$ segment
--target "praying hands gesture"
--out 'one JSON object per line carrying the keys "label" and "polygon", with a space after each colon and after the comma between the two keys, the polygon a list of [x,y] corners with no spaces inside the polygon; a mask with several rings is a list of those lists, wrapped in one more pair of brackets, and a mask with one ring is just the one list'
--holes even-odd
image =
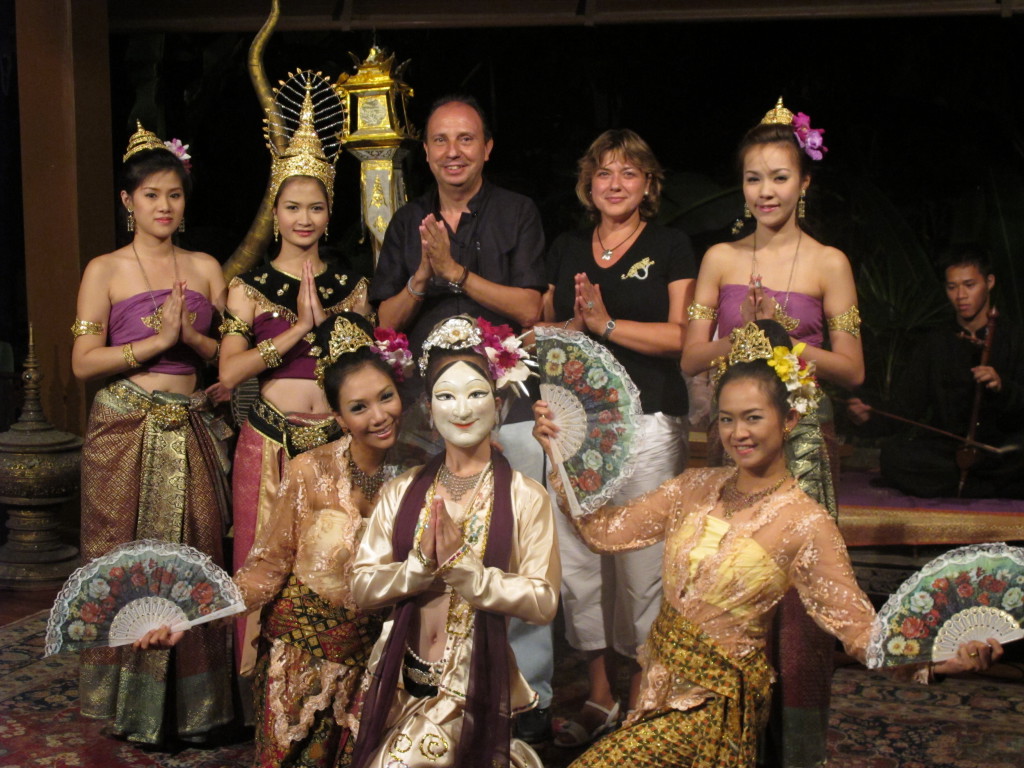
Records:
{"label": "praying hands gesture", "polygon": [[318,326],[327,318],[316,288],[311,262],[307,260],[303,263],[297,303],[298,324],[307,332]]}
{"label": "praying hands gesture", "polygon": [[603,299],[600,286],[593,284],[585,273],[580,273],[575,276],[575,288],[574,319],[571,327],[575,330],[584,330],[584,328],[576,328],[577,318],[582,318],[582,323],[587,331],[594,335],[600,336],[604,331],[608,322],[611,318],[610,314],[606,308]]}
{"label": "praying hands gesture", "polygon": [[451,244],[447,228],[444,221],[439,220],[432,214],[428,214],[420,224],[419,229],[424,260],[429,264],[431,274],[435,275],[449,282],[455,282],[461,279],[464,269],[451,255]]}
{"label": "praying hands gesture", "polygon": [[773,319],[779,305],[774,298],[765,294],[759,275],[751,278],[746,296],[740,307],[743,324],[761,319]]}
{"label": "praying hands gesture", "polygon": [[433,561],[440,565],[448,561],[463,545],[463,535],[461,530],[453,521],[447,511],[444,500],[440,498],[435,498],[432,503],[428,520],[424,525],[420,543],[420,548],[423,555],[428,561]]}

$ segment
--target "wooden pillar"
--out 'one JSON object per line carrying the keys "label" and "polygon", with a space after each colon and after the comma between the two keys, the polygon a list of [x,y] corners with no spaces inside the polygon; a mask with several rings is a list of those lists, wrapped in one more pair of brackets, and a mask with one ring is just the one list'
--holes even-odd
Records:
{"label": "wooden pillar", "polygon": [[107,0],[16,0],[15,11],[28,314],[35,328],[35,346],[43,377],[41,399],[47,419],[58,428],[83,434],[87,407],[84,387],[75,380],[70,365],[71,341],[70,326],[75,318],[77,290],[83,265],[92,257],[111,250],[114,244],[113,187],[110,115],[109,38]]}

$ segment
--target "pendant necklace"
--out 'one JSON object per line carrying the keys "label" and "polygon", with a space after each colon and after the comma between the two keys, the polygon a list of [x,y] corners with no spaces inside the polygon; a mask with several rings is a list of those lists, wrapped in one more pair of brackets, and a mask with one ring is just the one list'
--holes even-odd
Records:
{"label": "pendant necklace", "polygon": [[729,478],[723,486],[720,495],[723,505],[723,517],[730,520],[736,513],[752,506],[776,492],[791,476],[787,470],[779,480],[767,488],[750,493],[743,493],[737,489],[738,472]]}
{"label": "pendant necklace", "polygon": [[643,223],[643,219],[641,218],[635,228],[627,237],[611,248],[605,248],[600,233],[600,224],[595,229],[595,233],[599,242],[602,252],[600,257],[602,261],[610,261],[613,256],[616,249],[620,247],[634,236]]}
{"label": "pendant necklace", "polygon": [[359,488],[366,499],[371,501],[375,498],[384,482],[389,478],[391,468],[387,463],[387,453],[377,470],[371,474],[361,469],[353,459],[350,448],[346,448],[345,452],[347,461],[347,465],[352,484]]}
{"label": "pendant necklace", "polygon": [[[787,311],[791,293],[791,287],[802,239],[802,229],[798,228],[798,237],[787,285],[783,304],[775,303],[774,319],[788,332],[794,331],[800,325],[800,320],[789,315]],[[750,283],[758,287],[763,287],[758,269],[757,252],[757,236],[756,229],[753,235],[753,245]]]}
{"label": "pendant necklace", "polygon": [[[158,335],[162,326],[162,313],[163,305],[157,305],[152,287],[142,263],[133,238],[131,243],[132,249],[148,290],[154,309],[153,314],[148,317],[142,318],[142,323],[153,330]],[[172,259],[175,283],[178,283],[178,275],[175,246],[172,243]],[[189,312],[189,318],[190,322],[194,322],[197,313]]]}
{"label": "pendant necklace", "polygon": [[442,462],[437,474],[437,482],[444,486],[453,502],[459,502],[466,493],[475,488],[481,476],[489,467],[489,463],[475,474],[465,477],[457,476],[447,467],[446,463]]}

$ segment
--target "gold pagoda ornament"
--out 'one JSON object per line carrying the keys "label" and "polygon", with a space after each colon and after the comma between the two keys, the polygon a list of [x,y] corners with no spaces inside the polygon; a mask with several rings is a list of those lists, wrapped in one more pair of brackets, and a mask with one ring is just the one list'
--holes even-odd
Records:
{"label": "gold pagoda ornament", "polygon": [[417,142],[418,136],[408,119],[407,102],[414,94],[412,88],[401,79],[409,61],[394,66],[395,56],[374,45],[364,61],[350,53],[356,66],[355,74],[342,73],[335,85],[340,95],[347,99],[346,119],[342,132],[342,147],[360,161],[361,210],[363,224],[371,235],[375,266],[391,216],[407,199],[401,160]]}

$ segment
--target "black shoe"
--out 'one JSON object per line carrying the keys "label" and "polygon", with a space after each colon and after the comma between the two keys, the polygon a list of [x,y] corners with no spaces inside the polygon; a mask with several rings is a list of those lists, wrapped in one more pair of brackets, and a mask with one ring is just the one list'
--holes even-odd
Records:
{"label": "black shoe", "polygon": [[514,736],[532,745],[544,744],[550,740],[552,735],[551,726],[551,714],[550,707],[538,707],[521,713],[514,718]]}

